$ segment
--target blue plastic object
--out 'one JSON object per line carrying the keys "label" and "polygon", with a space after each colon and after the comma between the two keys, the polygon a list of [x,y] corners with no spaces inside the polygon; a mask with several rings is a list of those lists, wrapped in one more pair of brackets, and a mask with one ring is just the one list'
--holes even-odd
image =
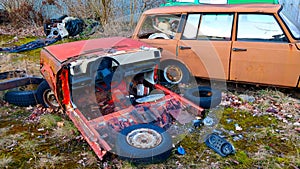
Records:
{"label": "blue plastic object", "polygon": [[201,120],[197,119],[195,120],[193,120],[193,126],[196,128],[201,126],[202,122]]}
{"label": "blue plastic object", "polygon": [[229,155],[234,153],[235,151],[235,150],[232,144],[227,141],[223,138],[216,134],[210,134],[207,139],[206,138],[205,144],[210,148],[223,157],[225,157]]}
{"label": "blue plastic object", "polygon": [[185,155],[186,153],[184,148],[180,146],[180,147],[177,148],[177,153],[180,155]]}

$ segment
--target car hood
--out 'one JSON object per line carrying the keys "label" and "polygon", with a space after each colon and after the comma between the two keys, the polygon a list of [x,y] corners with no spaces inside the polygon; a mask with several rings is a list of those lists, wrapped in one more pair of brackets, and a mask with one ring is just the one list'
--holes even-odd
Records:
{"label": "car hood", "polygon": [[80,55],[99,54],[110,53],[108,52],[112,50],[119,51],[128,51],[133,49],[137,49],[143,47],[150,47],[148,44],[135,40],[129,38],[121,37],[114,37],[110,38],[104,38],[85,40],[73,42],[45,47],[44,50],[48,51],[52,56],[58,60],[58,61],[63,62],[73,57],[80,56]]}

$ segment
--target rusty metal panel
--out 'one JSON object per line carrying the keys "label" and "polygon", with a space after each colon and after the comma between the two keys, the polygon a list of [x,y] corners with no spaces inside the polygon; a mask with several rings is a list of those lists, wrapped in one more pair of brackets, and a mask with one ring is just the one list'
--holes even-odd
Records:
{"label": "rusty metal panel", "polygon": [[6,90],[22,86],[33,84],[40,84],[43,80],[43,78],[35,77],[23,77],[19,78],[16,78],[7,80],[0,82],[0,91]]}

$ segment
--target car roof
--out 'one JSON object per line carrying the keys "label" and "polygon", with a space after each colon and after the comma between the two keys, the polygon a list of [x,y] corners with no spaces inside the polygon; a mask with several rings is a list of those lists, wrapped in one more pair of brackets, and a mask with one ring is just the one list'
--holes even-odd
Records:
{"label": "car roof", "polygon": [[179,13],[183,13],[188,12],[186,13],[201,12],[247,12],[251,13],[251,12],[272,13],[276,13],[281,9],[281,5],[279,4],[233,4],[235,5],[221,4],[217,5],[215,4],[205,4],[201,5],[196,5],[176,6],[172,6],[155,8],[145,11],[144,14],[166,14]]}
{"label": "car roof", "polygon": [[120,37],[113,37],[109,38],[104,38],[85,40],[54,45],[48,46],[43,49],[47,51],[60,62],[64,62],[70,58],[75,57],[81,55],[87,55],[91,54],[104,55],[109,52],[108,50],[112,49],[118,51],[130,51],[138,49],[142,47],[151,47],[147,44],[130,38]]}

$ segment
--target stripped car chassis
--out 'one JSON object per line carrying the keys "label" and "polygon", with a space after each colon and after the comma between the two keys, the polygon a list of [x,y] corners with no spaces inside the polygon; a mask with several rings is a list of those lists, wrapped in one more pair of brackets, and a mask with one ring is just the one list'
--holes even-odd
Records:
{"label": "stripped car chassis", "polygon": [[11,71],[0,73],[0,91],[8,90],[11,89],[15,88],[32,84],[40,84],[43,80],[44,79],[40,77],[30,76],[26,74],[26,71],[22,70],[14,70],[16,71]]}
{"label": "stripped car chassis", "polygon": [[49,46],[43,49],[41,53],[41,72],[53,91],[59,103],[97,155],[101,161],[107,152],[113,153],[124,159],[139,162],[153,163],[167,159],[171,153],[173,142],[176,144],[175,136],[179,134],[175,126],[180,125],[184,126],[191,123],[197,117],[202,117],[204,109],[190,101],[157,83],[157,70],[161,56],[160,50],[139,41],[121,37],[113,37],[68,43],[59,45]]}
{"label": "stripped car chassis", "polygon": [[[75,125],[80,131],[85,139],[91,146],[94,151],[101,160],[108,150],[122,157],[124,152],[119,151],[121,145],[117,145],[119,137],[126,128],[140,124],[149,124],[163,128],[173,138],[177,137],[177,132],[172,129],[172,125],[185,125],[189,124],[197,117],[203,117],[203,109],[190,101],[159,84],[156,84],[152,86],[155,90],[159,90],[163,97],[149,102],[137,103],[131,100],[132,105],[128,105],[122,98],[129,98],[122,94],[119,90],[113,91],[113,98],[118,98],[122,99],[114,102],[115,107],[111,109],[115,110],[116,106],[121,110],[104,115],[100,115],[97,113],[85,112],[78,109],[69,109],[67,113],[74,123]],[[170,142],[171,146],[174,143]],[[96,105],[95,109],[98,109]]]}

